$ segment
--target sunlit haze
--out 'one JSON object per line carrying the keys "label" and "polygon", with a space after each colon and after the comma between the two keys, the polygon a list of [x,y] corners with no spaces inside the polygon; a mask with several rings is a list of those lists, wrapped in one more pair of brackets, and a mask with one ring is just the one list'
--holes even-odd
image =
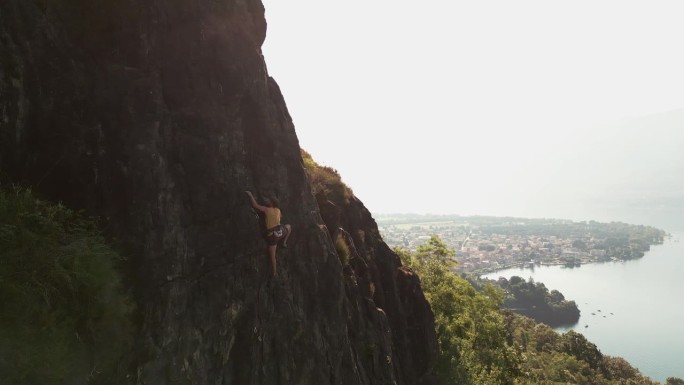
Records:
{"label": "sunlit haze", "polygon": [[433,1],[414,2],[381,0],[336,2],[293,0],[265,0],[268,31],[263,50],[270,74],[280,84],[301,144],[318,162],[337,169],[344,180],[373,213],[407,213],[472,214],[607,220],[673,227],[684,214],[684,117],[684,52],[682,48],[684,3],[677,1]]}

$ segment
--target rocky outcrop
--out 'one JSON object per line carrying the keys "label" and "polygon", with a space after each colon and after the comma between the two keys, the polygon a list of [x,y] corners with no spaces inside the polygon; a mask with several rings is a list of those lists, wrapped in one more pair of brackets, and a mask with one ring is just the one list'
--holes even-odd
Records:
{"label": "rocky outcrop", "polygon": [[[335,244],[338,254],[345,269],[345,283],[349,292],[357,293],[386,318],[392,335],[393,355],[385,358],[398,364],[399,376],[411,383],[431,383],[435,381],[432,368],[437,358],[437,346],[433,314],[423,294],[418,277],[409,269],[402,267],[399,257],[391,250],[381,238],[377,225],[370,213],[347,185],[343,183],[339,174],[332,168],[318,165],[306,151],[302,151],[305,168],[311,182],[325,227]],[[350,302],[358,297],[350,296]],[[364,341],[368,342],[367,336]]]}
{"label": "rocky outcrop", "polygon": [[[277,84],[269,77],[260,49],[266,30],[263,5],[257,0],[181,0],[159,1],[3,0],[0,4],[0,177],[3,183],[22,183],[49,198],[97,215],[110,238],[128,256],[127,278],[137,302],[140,331],[131,373],[138,384],[393,384],[432,383],[431,370],[436,348],[431,314],[414,275],[400,268],[398,260],[381,240],[370,215],[355,198],[339,218],[359,251],[346,269],[337,255],[304,171],[294,127]],[[279,250],[278,278],[271,280],[258,218],[249,206],[244,190],[256,191],[260,198],[277,195],[286,220],[294,229],[289,248]]]}
{"label": "rocky outcrop", "polygon": [[393,362],[398,363],[397,368],[401,378],[410,379],[409,383],[423,384],[436,382],[432,370],[437,357],[437,338],[435,332],[433,314],[421,290],[419,278],[409,269],[402,267],[399,258],[382,240],[376,223],[367,209],[349,190],[346,198],[336,199],[335,194],[318,193],[316,195],[326,227],[333,239],[341,239],[349,250],[349,257],[345,281],[348,287],[353,287],[387,319],[393,340]]}

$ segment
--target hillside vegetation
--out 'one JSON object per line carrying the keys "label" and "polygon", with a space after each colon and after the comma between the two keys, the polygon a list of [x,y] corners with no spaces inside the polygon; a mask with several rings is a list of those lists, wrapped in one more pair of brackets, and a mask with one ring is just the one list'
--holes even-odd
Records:
{"label": "hillside vegetation", "polygon": [[130,320],[131,304],[120,288],[120,278],[116,265],[121,257],[108,246],[92,221],[61,205],[53,204],[37,199],[28,189],[0,190],[0,377],[2,385],[21,384],[105,384],[124,383],[124,366],[121,357],[131,344],[132,330]]}
{"label": "hillside vegetation", "polygon": [[[478,291],[469,282],[452,272],[454,251],[448,248],[438,236],[434,236],[414,252],[399,248],[395,249],[404,263],[419,274],[423,289],[433,309],[440,347],[439,354],[438,375],[441,384],[506,385],[530,385],[534,384],[557,385],[565,384],[594,385],[653,385],[657,383],[644,376],[622,358],[603,355],[598,348],[581,334],[573,331],[560,335],[549,326],[501,309],[504,299],[503,292],[488,284]],[[667,384],[678,384],[681,379],[669,378]]]}

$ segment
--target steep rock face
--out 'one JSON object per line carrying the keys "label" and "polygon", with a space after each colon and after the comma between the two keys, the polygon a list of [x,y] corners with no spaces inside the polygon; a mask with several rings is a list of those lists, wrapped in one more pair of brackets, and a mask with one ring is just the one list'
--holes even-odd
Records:
{"label": "steep rock face", "polygon": [[410,379],[410,383],[431,383],[435,381],[432,368],[437,358],[438,349],[433,314],[423,294],[418,277],[409,269],[402,267],[399,258],[382,240],[376,223],[367,209],[354,195],[350,188],[343,183],[337,171],[331,168],[318,165],[306,151],[302,151],[302,158],[319,206],[321,215],[331,239],[333,239],[345,269],[345,284],[375,306],[387,317],[392,333],[394,352],[392,359],[396,362],[402,378]]}
{"label": "steep rock face", "polygon": [[399,258],[383,241],[376,224],[370,213],[360,201],[349,191],[346,197],[340,198],[334,194],[317,193],[316,195],[326,227],[332,239],[344,242],[349,251],[349,256],[346,285],[357,288],[363,298],[372,299],[373,306],[377,306],[388,319],[389,326],[392,332],[394,352],[393,358],[402,378],[411,379],[411,383],[435,383],[432,370],[437,357],[438,346],[434,326],[433,314],[421,290],[418,277],[409,269],[402,267]]}
{"label": "steep rock face", "polygon": [[[138,303],[140,336],[133,361],[135,382],[142,384],[387,384],[431,383],[432,352],[436,343],[427,332],[434,325],[415,277],[400,269],[398,262],[376,234],[360,244],[373,255],[365,257],[369,276],[344,271],[324,224],[302,165],[297,137],[278,86],[268,75],[260,50],[265,34],[264,8],[259,0],[177,0],[149,2],[4,0],[0,4],[0,181],[26,184],[47,197],[100,216],[106,231],[129,256],[128,277]],[[278,278],[271,280],[258,217],[249,206],[244,190],[253,190],[261,197],[278,196],[285,220],[295,228],[290,248],[279,250]],[[359,230],[373,221],[363,206],[355,206],[345,216],[358,210]],[[362,285],[346,282],[353,275],[376,285],[375,294],[369,297]]]}

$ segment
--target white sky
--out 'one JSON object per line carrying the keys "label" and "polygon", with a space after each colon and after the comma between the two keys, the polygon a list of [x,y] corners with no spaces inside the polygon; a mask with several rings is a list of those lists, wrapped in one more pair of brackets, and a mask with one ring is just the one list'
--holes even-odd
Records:
{"label": "white sky", "polygon": [[[323,0],[264,0],[269,31],[263,49],[269,72],[280,85],[297,130],[300,143],[318,162],[336,168],[371,212],[416,212],[563,217],[575,219],[597,219],[585,200],[587,183],[605,189],[595,193],[604,196],[632,171],[624,162],[602,162],[598,169],[581,154],[599,154],[609,146],[612,159],[629,160],[649,130],[650,122],[632,127],[633,135],[618,134],[624,127],[607,122],[630,122],[632,118],[684,109],[684,1],[627,1],[485,0],[455,1],[349,0],[341,3]],[[676,115],[665,130],[684,146],[684,114]],[[665,152],[665,163],[684,163],[674,147]],[[655,144],[674,142],[671,138]]]}

